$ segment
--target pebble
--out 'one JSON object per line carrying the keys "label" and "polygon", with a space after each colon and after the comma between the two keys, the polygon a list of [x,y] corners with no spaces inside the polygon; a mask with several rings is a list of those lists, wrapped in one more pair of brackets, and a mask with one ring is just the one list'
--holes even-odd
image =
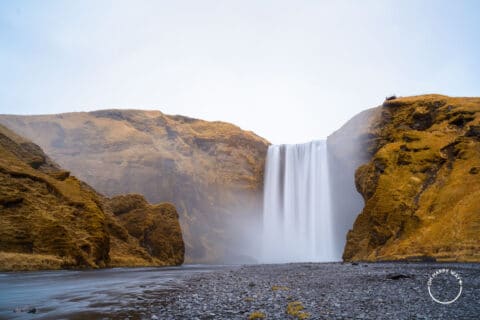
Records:
{"label": "pebble", "polygon": [[[348,263],[300,263],[269,265],[232,266],[187,276],[176,282],[174,286],[161,290],[144,292],[135,299],[135,307],[127,305],[125,309],[119,310],[117,315],[109,313],[109,318],[122,319],[127,316],[133,319],[151,320],[196,319],[200,320],[213,319],[246,319],[254,311],[265,313],[267,319],[281,319],[292,320],[296,319],[286,313],[288,303],[300,302],[311,319],[416,319],[480,319],[480,264],[457,263],[453,264],[429,263],[421,263],[369,263],[367,269]],[[441,268],[449,268],[462,276],[463,292],[459,299],[451,305],[442,305],[433,301],[429,295],[427,285],[430,274]],[[16,312],[28,312],[31,307],[16,308]],[[442,290],[443,283],[434,282]]]}
{"label": "pebble", "polygon": [[[150,319],[233,319],[246,319],[254,311],[265,313],[267,319],[296,319],[286,313],[288,303],[299,301],[312,319],[480,319],[480,264],[458,264],[425,263],[369,263],[367,268],[359,268],[358,265],[335,263],[305,263],[266,265],[252,265],[222,269],[190,276],[176,284],[175,289],[149,298],[149,304],[144,304],[143,311],[153,315]],[[463,293],[457,301],[447,306],[434,302],[429,295],[427,285],[429,275],[441,268],[448,268],[457,272],[461,275],[463,283]]]}

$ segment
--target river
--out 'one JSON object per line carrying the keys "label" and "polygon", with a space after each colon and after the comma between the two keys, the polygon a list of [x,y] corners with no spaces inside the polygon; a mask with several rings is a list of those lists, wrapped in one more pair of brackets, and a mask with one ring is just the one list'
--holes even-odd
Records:
{"label": "river", "polygon": [[149,268],[119,268],[95,270],[75,271],[66,270],[56,271],[22,272],[0,273],[0,319],[126,319],[141,319],[148,316],[148,306],[155,301],[158,296],[177,289],[178,285],[186,278],[192,275],[227,268],[226,266],[197,265],[185,265],[177,267]]}

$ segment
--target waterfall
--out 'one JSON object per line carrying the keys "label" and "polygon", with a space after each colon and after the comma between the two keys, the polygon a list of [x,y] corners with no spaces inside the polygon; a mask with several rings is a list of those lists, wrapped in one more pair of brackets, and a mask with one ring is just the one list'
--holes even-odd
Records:
{"label": "waterfall", "polygon": [[329,181],[327,154],[327,145],[324,139],[303,144],[289,145],[273,145],[269,147],[266,162],[264,190],[263,235],[262,262],[297,262],[314,261],[318,262],[339,260],[334,253]]}

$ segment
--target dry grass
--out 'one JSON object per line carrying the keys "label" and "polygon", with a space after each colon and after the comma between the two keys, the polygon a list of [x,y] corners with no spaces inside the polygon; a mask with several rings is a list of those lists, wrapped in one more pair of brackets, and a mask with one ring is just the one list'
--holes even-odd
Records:
{"label": "dry grass", "polygon": [[140,258],[136,256],[126,255],[122,255],[120,256],[112,254],[110,258],[109,267],[137,267],[160,266],[164,266],[167,264],[160,262],[162,261],[154,260],[150,261],[143,259]]}
{"label": "dry grass", "polygon": [[266,316],[263,312],[257,311],[253,311],[248,317],[249,320],[259,319],[263,319],[267,317]]}
{"label": "dry grass", "polygon": [[289,290],[289,288],[285,286],[281,286],[275,285],[270,288],[274,291],[285,291]]}
{"label": "dry grass", "polygon": [[5,252],[0,252],[0,271],[28,271],[50,269],[62,269],[66,265],[70,265],[75,262],[67,259],[52,255],[32,254],[28,254]]}
{"label": "dry grass", "polygon": [[298,319],[307,319],[311,317],[310,313],[303,311],[305,309],[303,305],[300,301],[296,301],[292,302],[289,302],[287,306],[286,313],[289,315],[294,317]]}

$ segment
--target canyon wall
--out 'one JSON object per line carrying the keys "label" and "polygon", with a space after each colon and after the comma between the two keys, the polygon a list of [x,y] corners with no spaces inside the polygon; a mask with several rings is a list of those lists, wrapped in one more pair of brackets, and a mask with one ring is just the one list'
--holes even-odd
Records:
{"label": "canyon wall", "polygon": [[[95,239],[86,243],[74,239],[67,245],[71,264],[94,266],[156,263],[178,264],[183,256],[183,246],[178,237],[169,238],[168,233],[181,234],[175,223],[177,206],[185,239],[187,262],[251,262],[258,253],[261,230],[263,171],[268,142],[252,133],[223,122],[210,122],[179,116],[168,116],[156,111],[122,110],[101,111],[39,116],[0,116],[0,122],[37,142],[59,163],[112,199],[107,199],[57,166],[42,153],[43,164],[36,156],[24,155],[40,150],[35,146],[23,152],[21,168],[33,176],[32,170],[52,185],[69,183],[56,189],[69,190],[74,181],[83,191],[81,198],[97,204],[99,212],[91,205],[79,206],[91,213],[83,215],[85,228],[83,239]],[[479,261],[480,227],[480,202],[476,201],[480,188],[480,99],[427,95],[387,100],[381,106],[367,110],[354,117],[327,139],[336,246],[346,261],[411,260]],[[0,204],[12,214],[25,195],[16,196],[11,183],[12,157],[3,158],[5,196]],[[22,230],[13,241],[19,252],[32,252],[31,240],[23,241]],[[13,236],[4,220],[1,231],[6,233],[5,239]],[[157,250],[164,247],[175,253],[167,256]],[[149,205],[146,200],[153,202],[169,202],[173,204]],[[33,251],[43,254],[55,252],[38,248]],[[168,228],[157,221],[172,221]],[[137,193],[137,195],[118,196],[124,193]]]}
{"label": "canyon wall", "polygon": [[373,261],[390,260],[480,261],[480,163],[480,98],[454,98],[438,95],[421,96],[391,99],[375,110],[376,115],[367,128],[367,143],[362,145],[369,155],[369,160],[355,171],[355,183],[365,202],[365,206],[348,233],[343,259],[348,261],[363,260]]}
{"label": "canyon wall", "polygon": [[260,230],[264,161],[269,143],[251,132],[244,131],[233,125],[221,122],[210,122],[179,116],[169,116],[157,111],[123,110],[103,110],[99,111],[37,116],[23,116],[1,115],[0,122],[37,143],[59,164],[107,196],[114,196],[126,193],[142,194],[150,202],[171,202],[178,209],[186,247],[186,261],[191,262],[251,262],[260,238]]}
{"label": "canyon wall", "polygon": [[[0,271],[72,268],[91,268],[121,266],[145,266],[176,265],[182,263],[184,252],[182,236],[175,208],[168,204],[150,205],[143,200],[130,206],[131,215],[138,216],[137,220],[148,225],[155,225],[155,238],[162,238],[161,246],[145,241],[145,236],[138,235],[130,229],[132,223],[116,216],[124,214],[116,210],[125,199],[106,199],[89,186],[58,166],[38,146],[0,125]],[[141,215],[150,215],[148,221]],[[137,196],[123,196],[127,198]]]}

